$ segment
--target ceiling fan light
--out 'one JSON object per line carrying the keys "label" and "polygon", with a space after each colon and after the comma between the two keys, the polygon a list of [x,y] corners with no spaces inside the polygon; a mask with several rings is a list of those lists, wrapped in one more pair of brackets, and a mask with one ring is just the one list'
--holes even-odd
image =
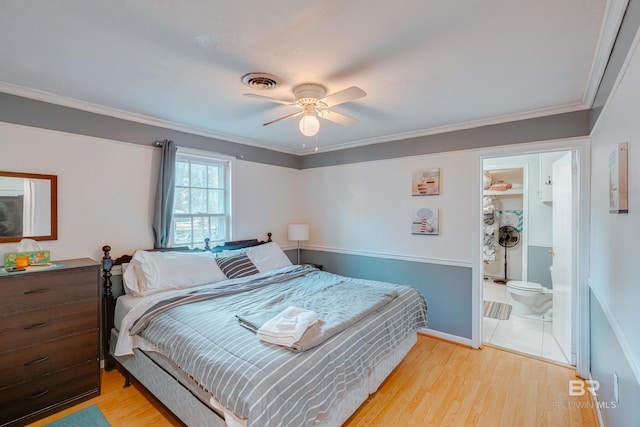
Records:
{"label": "ceiling fan light", "polygon": [[320,127],[320,123],[318,119],[315,115],[304,115],[299,123],[299,129],[301,133],[305,136],[310,137],[315,136],[319,131]]}

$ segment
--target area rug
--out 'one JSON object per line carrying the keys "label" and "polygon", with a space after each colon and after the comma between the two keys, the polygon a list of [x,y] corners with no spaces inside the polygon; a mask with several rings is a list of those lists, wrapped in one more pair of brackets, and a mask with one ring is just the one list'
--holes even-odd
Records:
{"label": "area rug", "polygon": [[51,423],[45,425],[45,427],[110,427],[110,425],[101,412],[95,404],[84,409],[74,413],[66,417]]}
{"label": "area rug", "polygon": [[513,307],[509,304],[484,300],[484,317],[493,318],[503,320],[508,320],[510,316]]}

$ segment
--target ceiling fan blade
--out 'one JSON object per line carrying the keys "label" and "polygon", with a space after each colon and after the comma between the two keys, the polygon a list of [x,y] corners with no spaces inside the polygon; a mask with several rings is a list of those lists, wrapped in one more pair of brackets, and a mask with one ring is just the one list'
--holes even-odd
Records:
{"label": "ceiling fan blade", "polygon": [[293,113],[279,118],[263,124],[263,126],[266,126],[277,122],[282,120],[295,117],[300,115],[303,114],[303,111],[300,111]]}
{"label": "ceiling fan blade", "polygon": [[347,126],[351,126],[357,124],[359,120],[334,111],[328,110],[324,110],[318,115],[327,120],[343,125]]}
{"label": "ceiling fan blade", "polygon": [[319,101],[323,102],[328,107],[334,106],[360,98],[361,98],[367,95],[363,90],[355,86],[353,86],[348,88],[329,95]]}
{"label": "ceiling fan blade", "polygon": [[292,100],[286,100],[259,95],[250,93],[246,93],[242,95],[244,96],[254,98],[266,101],[278,103],[286,105],[295,105],[295,102]]}

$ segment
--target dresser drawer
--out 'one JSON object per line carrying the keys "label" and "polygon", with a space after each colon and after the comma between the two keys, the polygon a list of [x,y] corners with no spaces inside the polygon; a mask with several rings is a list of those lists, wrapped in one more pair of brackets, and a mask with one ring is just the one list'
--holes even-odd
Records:
{"label": "dresser drawer", "polygon": [[98,357],[98,334],[96,329],[79,335],[74,335],[28,347],[0,354],[0,388],[38,377],[64,368],[73,365],[78,365],[91,360],[96,361]]}
{"label": "dresser drawer", "polygon": [[20,419],[71,399],[80,397],[90,393],[99,394],[99,375],[98,364],[97,360],[78,365],[72,366],[66,369],[52,373],[31,381],[27,381],[10,387],[0,388],[0,425],[13,421],[18,422]]}
{"label": "dresser drawer", "polygon": [[67,335],[98,328],[98,300],[94,298],[85,301],[81,301],[38,310],[17,313],[13,315],[0,317],[0,353],[20,347],[35,345],[44,341],[50,340]]}
{"label": "dresser drawer", "polygon": [[91,266],[82,268],[53,270],[27,274],[21,274],[4,277],[0,281],[0,316],[60,304],[66,302],[89,299],[98,297],[98,276],[99,270],[97,266]]}

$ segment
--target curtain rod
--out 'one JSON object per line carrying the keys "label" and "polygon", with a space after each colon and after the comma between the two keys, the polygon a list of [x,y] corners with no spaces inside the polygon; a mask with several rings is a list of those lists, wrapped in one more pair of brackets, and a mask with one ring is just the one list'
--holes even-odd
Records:
{"label": "curtain rod", "polygon": [[[225,156],[229,156],[233,157],[237,159],[244,159],[244,156],[239,154],[229,154],[214,152],[210,153],[223,155]],[[164,144],[164,142],[169,140],[165,140],[159,141],[161,140],[155,140],[152,145],[155,147],[162,148]],[[209,151],[207,150],[202,150],[205,151]]]}

